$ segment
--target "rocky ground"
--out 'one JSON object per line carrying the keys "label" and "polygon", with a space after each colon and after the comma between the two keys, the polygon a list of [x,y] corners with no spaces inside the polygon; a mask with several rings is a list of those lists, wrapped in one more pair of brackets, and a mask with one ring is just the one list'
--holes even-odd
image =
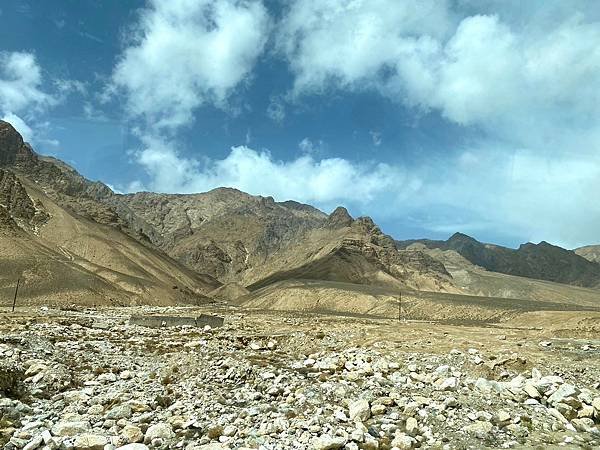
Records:
{"label": "rocky ground", "polygon": [[26,309],[13,314],[7,309],[0,310],[0,444],[5,449],[108,449],[141,450],[149,448],[216,449],[296,449],[521,448],[548,448],[554,446],[598,448],[600,444],[600,342],[597,336],[555,337],[540,330],[500,326],[435,324],[423,322],[400,323],[375,318],[293,314],[224,309],[210,311],[226,317],[225,326],[216,329],[186,327],[153,329],[127,324],[130,314],[150,313],[196,315],[207,309],[137,308],[90,310]]}

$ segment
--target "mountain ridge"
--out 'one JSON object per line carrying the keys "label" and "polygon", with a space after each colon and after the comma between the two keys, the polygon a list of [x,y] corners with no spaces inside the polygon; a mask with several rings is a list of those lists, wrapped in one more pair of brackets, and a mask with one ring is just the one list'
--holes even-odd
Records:
{"label": "mountain ridge", "polygon": [[[314,207],[291,200],[277,203],[272,197],[253,196],[233,188],[217,188],[205,193],[189,194],[165,194],[146,192],[130,194],[116,194],[104,183],[87,180],[67,164],[54,158],[37,155],[9,123],[0,121],[0,161],[4,161],[4,169],[13,172],[30,190],[39,192],[39,197],[55,206],[55,215],[62,215],[68,223],[87,224],[97,228],[106,227],[120,239],[132,239],[140,251],[173,258],[182,266],[200,276],[204,274],[202,293],[212,292],[223,283],[239,282],[244,287],[266,280],[279,278],[289,269],[313,268],[329,261],[330,270],[309,270],[309,276],[375,285],[382,284],[402,288],[406,286],[455,291],[451,277],[442,265],[424,253],[398,251],[392,238],[383,233],[369,217],[353,219],[343,207],[328,215]],[[105,258],[100,261],[98,254],[88,254],[84,240],[72,237],[70,250],[82,258],[93,257],[102,265],[111,262]],[[66,237],[57,231],[51,237],[63,244]]]}
{"label": "mountain ridge", "polygon": [[483,243],[465,234],[457,232],[446,241],[440,240],[416,239],[396,242],[399,248],[406,248],[418,243],[429,249],[454,250],[473,264],[494,272],[585,287],[596,288],[600,287],[600,265],[586,259],[576,252],[542,241],[537,244],[529,242],[520,245],[517,249],[513,249],[493,244]]}

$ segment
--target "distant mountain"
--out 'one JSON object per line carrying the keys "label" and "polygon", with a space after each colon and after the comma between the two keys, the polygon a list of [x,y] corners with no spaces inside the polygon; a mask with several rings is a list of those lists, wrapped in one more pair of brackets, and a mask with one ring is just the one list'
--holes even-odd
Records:
{"label": "distant mountain", "polygon": [[588,260],[596,263],[600,263],[600,245],[590,245],[575,249],[574,252],[580,256],[581,256]]}
{"label": "distant mountain", "polygon": [[543,241],[538,244],[529,243],[523,244],[517,249],[513,249],[479,242],[471,237],[461,233],[456,233],[446,241],[424,240],[397,241],[397,247],[406,248],[415,243],[419,243],[430,249],[453,250],[473,264],[494,272],[585,287],[600,288],[600,264],[592,262],[573,251],[556,246]]}

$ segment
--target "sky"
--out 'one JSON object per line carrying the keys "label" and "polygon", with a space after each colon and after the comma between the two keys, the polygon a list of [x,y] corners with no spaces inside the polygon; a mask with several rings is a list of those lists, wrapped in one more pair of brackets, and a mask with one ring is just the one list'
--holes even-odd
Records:
{"label": "sky", "polygon": [[368,215],[396,239],[427,238],[444,239],[458,230],[484,241],[515,247],[523,242],[543,240],[570,248],[600,242],[600,4],[594,0],[244,0],[56,0],[49,2],[8,0],[0,3],[0,117],[12,123],[39,153],[53,155],[69,163],[89,179],[102,181],[121,194],[143,190],[173,193],[201,192],[225,185],[253,194],[309,203],[327,212],[342,204],[355,216]]}

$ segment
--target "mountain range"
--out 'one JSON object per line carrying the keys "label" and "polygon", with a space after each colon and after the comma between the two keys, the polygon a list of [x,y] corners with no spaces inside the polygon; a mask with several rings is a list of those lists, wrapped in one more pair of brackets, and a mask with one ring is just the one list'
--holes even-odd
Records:
{"label": "mountain range", "polygon": [[553,245],[543,241],[538,244],[526,243],[515,249],[480,242],[471,237],[461,233],[455,233],[447,241],[424,240],[395,241],[399,248],[423,248],[417,244],[421,244],[428,249],[453,250],[473,264],[494,272],[585,287],[600,288],[600,266],[597,262],[597,253],[593,253],[594,246],[586,247],[572,251]]}
{"label": "mountain range", "polygon": [[372,299],[392,298],[401,292],[480,296],[560,301],[574,297],[583,305],[597,305],[600,271],[597,246],[570,251],[547,243],[525,244],[516,250],[482,243],[459,232],[446,241],[419,240],[397,241],[382,232],[370,217],[353,218],[342,206],[327,214],[313,207],[293,201],[278,202],[270,197],[253,196],[229,187],[196,194],[116,193],[102,183],[89,181],[59,159],[38,155],[10,124],[0,120],[0,296],[8,298],[18,277],[22,280],[22,301],[33,304],[195,304],[214,301],[243,302],[262,307],[289,299],[290,305],[330,300],[330,307],[365,312],[381,306]]}

